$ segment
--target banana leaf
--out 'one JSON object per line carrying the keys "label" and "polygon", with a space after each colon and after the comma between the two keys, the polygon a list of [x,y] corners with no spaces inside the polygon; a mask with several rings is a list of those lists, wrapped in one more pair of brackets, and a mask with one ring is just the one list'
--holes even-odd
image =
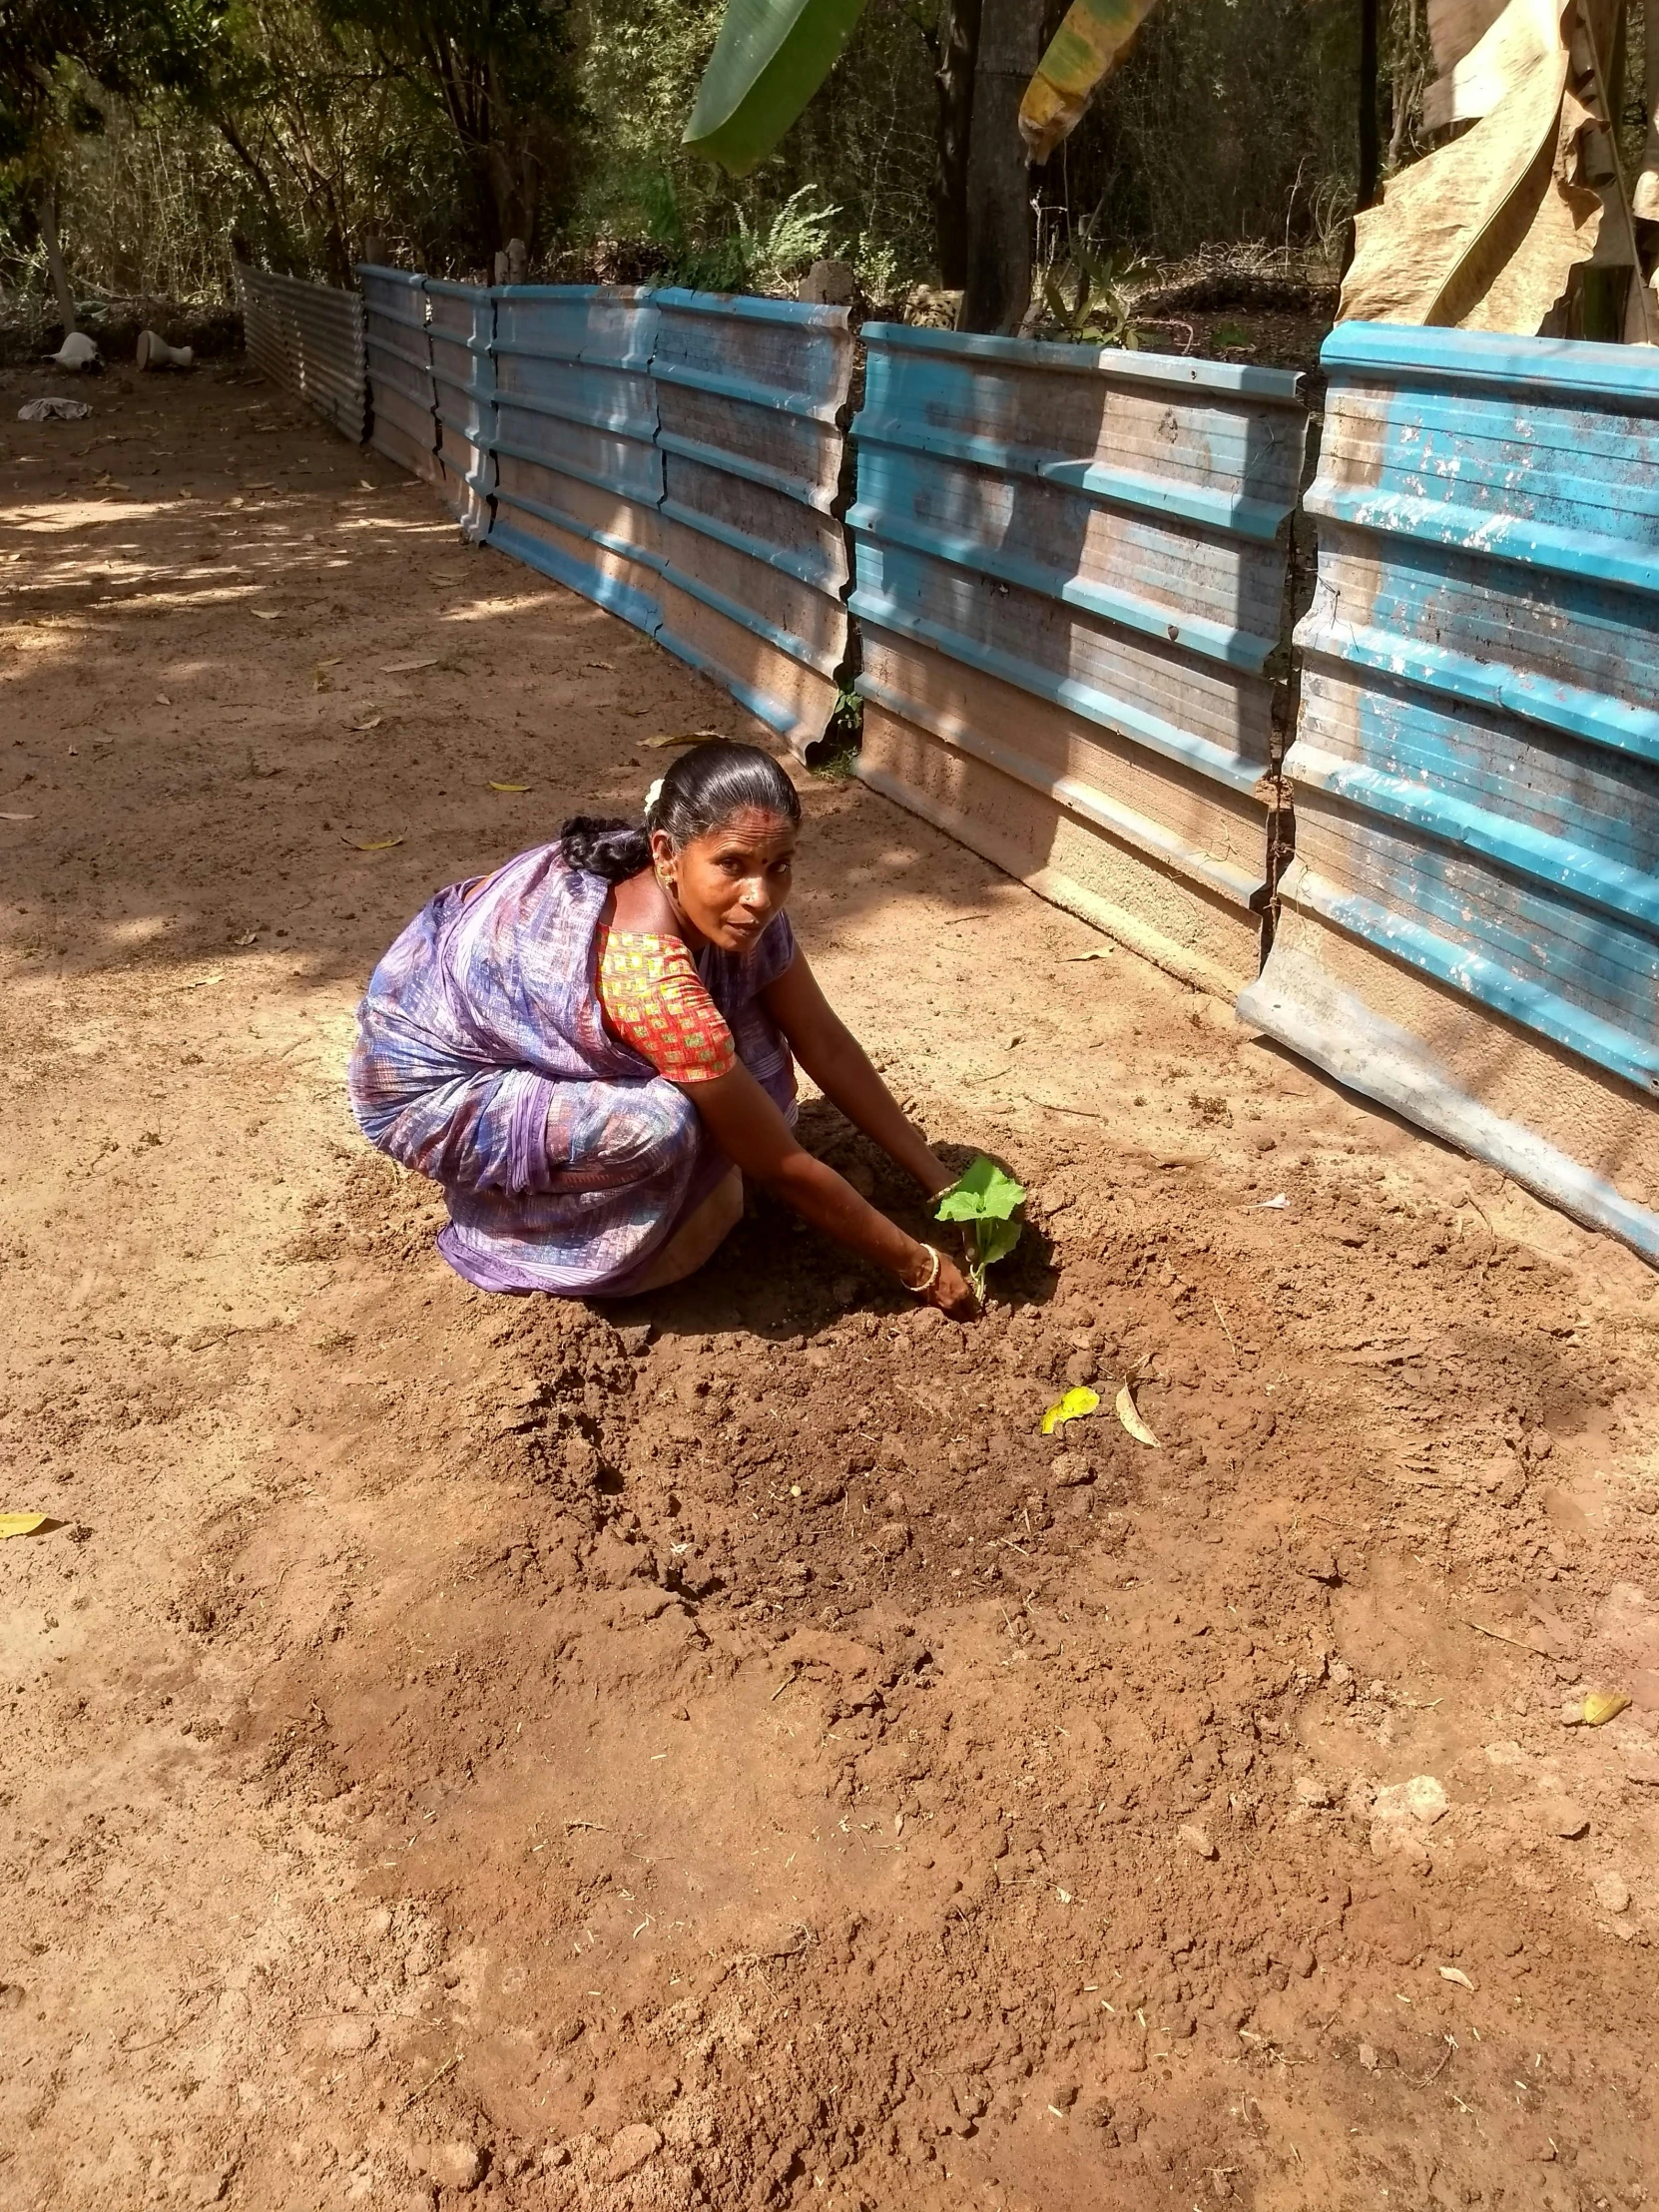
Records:
{"label": "banana leaf", "polygon": [[1033,162],[1044,163],[1081,119],[1097,89],[1131,41],[1156,0],[1074,0],[1024,93],[1019,116],[1020,129]]}
{"label": "banana leaf", "polygon": [[866,0],[728,0],[715,47],[702,79],[683,143],[720,163],[733,176],[745,175],[771,154],[799,118],[841,53],[861,13]]}

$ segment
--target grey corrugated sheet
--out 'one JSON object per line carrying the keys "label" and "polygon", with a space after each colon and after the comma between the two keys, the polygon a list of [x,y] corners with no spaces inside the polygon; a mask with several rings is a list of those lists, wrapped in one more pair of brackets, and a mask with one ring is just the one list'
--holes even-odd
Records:
{"label": "grey corrugated sheet", "polygon": [[1021,878],[1187,978],[1230,992],[1257,971],[1267,812],[1257,784],[1270,766],[1275,692],[1281,684],[1290,523],[1299,484],[1307,421],[1295,375],[1207,362],[875,324],[864,326],[868,381],[856,423],[855,585],[850,605],[861,626],[865,731],[860,776]]}
{"label": "grey corrugated sheet", "polygon": [[266,375],[314,410],[356,444],[365,436],[366,399],[363,302],[356,293],[308,283],[237,263],[236,276],[248,353]]}
{"label": "grey corrugated sheet", "polygon": [[1381,1098],[1405,1061],[1368,1045],[1366,1082],[1354,1075],[1353,1031],[1381,1018],[1429,1056],[1443,1093],[1487,1119],[1469,1149],[1494,1158],[1493,1120],[1556,1149],[1562,1173],[1505,1170],[1659,1257],[1659,358],[1642,348],[1353,323],[1340,325],[1323,348],[1330,389],[1320,472],[1307,503],[1320,522],[1315,604],[1296,635],[1304,659],[1299,727],[1286,765],[1296,793],[1297,857],[1280,887],[1285,911],[1267,970],[1240,1010],[1314,1059]]}
{"label": "grey corrugated sheet", "polygon": [[362,288],[372,444],[394,462],[429,481],[442,484],[442,472],[437,453],[439,435],[424,278],[419,275],[363,264],[355,271]]}
{"label": "grey corrugated sheet", "polygon": [[848,652],[844,591],[848,578],[843,534],[832,514],[841,462],[854,349],[845,308],[666,288],[653,294],[657,328],[651,368],[663,478],[660,520],[660,642],[717,680],[800,754],[823,736],[835,708],[836,679]]}
{"label": "grey corrugated sheet", "polygon": [[655,442],[656,410],[650,367],[657,317],[650,293],[626,287],[578,286],[497,286],[493,345],[496,479],[489,540],[652,634],[658,628],[658,510],[662,494],[662,459]]}
{"label": "grey corrugated sheet", "polygon": [[438,456],[445,496],[467,534],[476,539],[487,534],[494,481],[494,295],[490,289],[427,277],[424,281],[438,437]]}

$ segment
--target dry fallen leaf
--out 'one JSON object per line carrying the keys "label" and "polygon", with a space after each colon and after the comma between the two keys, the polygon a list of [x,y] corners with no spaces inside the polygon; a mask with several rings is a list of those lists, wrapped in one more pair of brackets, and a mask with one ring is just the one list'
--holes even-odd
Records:
{"label": "dry fallen leaf", "polygon": [[256,618],[270,621],[282,618],[279,610],[268,610],[256,608],[251,610]]}
{"label": "dry fallen leaf", "polygon": [[31,1534],[50,1524],[50,1516],[42,1512],[8,1511],[0,1513],[0,1538],[7,1538]]}
{"label": "dry fallen leaf", "polygon": [[33,813],[11,812],[0,813],[0,821],[15,822],[19,823],[32,821],[37,818]]}
{"label": "dry fallen leaf", "polygon": [[523,784],[504,782],[490,781],[488,787],[491,791],[499,793],[522,794],[530,792],[533,788]]}
{"label": "dry fallen leaf", "polygon": [[1459,1967],[1440,1964],[1437,1969],[1440,1978],[1455,1983],[1472,1992],[1475,1990],[1475,1984],[1466,1972]]}
{"label": "dry fallen leaf", "polygon": [[1135,1405],[1130,1384],[1126,1382],[1115,1397],[1115,1407],[1119,1420],[1127,1432],[1139,1442],[1155,1448],[1161,1448],[1156,1437],[1141,1417]]}
{"label": "dry fallen leaf", "polygon": [[1630,1696],[1618,1691],[1593,1691],[1586,1694],[1583,1703],[1583,1720],[1586,1725],[1597,1727],[1604,1725],[1631,1706]]}
{"label": "dry fallen leaf", "polygon": [[258,941],[258,930],[250,930],[235,937],[232,941],[236,946],[244,948],[249,947]]}
{"label": "dry fallen leaf", "polygon": [[1109,958],[1113,956],[1113,948],[1109,946],[1096,946],[1076,954],[1066,956],[1068,963]]}
{"label": "dry fallen leaf", "polygon": [[378,713],[364,719],[352,722],[348,726],[354,733],[365,734],[381,726],[384,718]]}
{"label": "dry fallen leaf", "polygon": [[357,851],[368,852],[381,851],[400,844],[404,841],[402,834],[388,838],[364,841],[342,836],[342,840]]}
{"label": "dry fallen leaf", "polygon": [[1056,1426],[1076,1418],[1088,1415],[1098,1408],[1100,1402],[1097,1392],[1085,1386],[1077,1386],[1067,1390],[1061,1399],[1044,1412],[1041,1422],[1041,1434],[1050,1435]]}
{"label": "dry fallen leaf", "polygon": [[170,707],[172,704],[171,698],[165,694],[157,694],[155,697],[155,704],[165,707]]}
{"label": "dry fallen leaf", "polygon": [[403,674],[437,666],[439,657],[434,655],[410,659],[390,664],[383,665],[381,672],[387,674]]}
{"label": "dry fallen leaf", "polygon": [[1288,1208],[1289,1202],[1288,1197],[1284,1194],[1280,1194],[1270,1200],[1259,1203],[1256,1210],[1280,1210]]}
{"label": "dry fallen leaf", "polygon": [[722,739],[725,734],[712,728],[679,735],[656,735],[641,742],[650,749],[668,749]]}

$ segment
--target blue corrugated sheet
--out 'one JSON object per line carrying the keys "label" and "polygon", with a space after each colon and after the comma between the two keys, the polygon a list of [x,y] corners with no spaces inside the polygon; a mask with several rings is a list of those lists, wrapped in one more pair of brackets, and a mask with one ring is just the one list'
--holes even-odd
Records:
{"label": "blue corrugated sheet", "polygon": [[363,292],[366,360],[371,412],[370,443],[398,465],[431,481],[442,481],[436,450],[438,436],[424,278],[416,274],[363,265],[356,272]]}
{"label": "blue corrugated sheet", "polygon": [[[1297,798],[1297,859],[1282,888],[1289,911],[1331,926],[1327,964],[1343,965],[1345,943],[1360,944],[1431,981],[1448,1011],[1498,1019],[1506,1036],[1534,1037],[1650,1100],[1659,1087],[1659,357],[1644,349],[1350,322],[1323,349],[1331,386],[1320,473],[1307,502],[1321,524],[1317,596],[1296,637],[1304,657],[1300,726],[1286,766]],[[1613,1118],[1566,1149],[1607,1169],[1641,1140]],[[1272,964],[1248,1011],[1288,995]]]}
{"label": "blue corrugated sheet", "polygon": [[657,510],[662,500],[662,459],[656,444],[656,401],[650,370],[657,329],[657,312],[650,292],[621,286],[513,286],[495,288],[496,506],[489,540],[653,635],[659,627]]}
{"label": "blue corrugated sheet", "polygon": [[865,326],[867,389],[856,423],[855,588],[849,604],[863,627],[864,777],[1044,891],[1184,972],[1229,989],[1253,971],[1265,869],[1265,807],[1256,789],[1271,760],[1275,690],[1283,685],[1289,526],[1299,484],[1306,420],[1295,375],[1214,363],[878,324]]}
{"label": "blue corrugated sheet", "polygon": [[844,443],[840,420],[851,386],[852,342],[845,308],[669,289],[654,294],[658,326],[652,365],[662,466],[662,644],[711,675],[799,752],[823,736],[835,706],[836,676],[847,654],[845,539],[832,514]]}
{"label": "blue corrugated sheet", "polygon": [[438,453],[445,496],[467,533],[477,539],[486,533],[494,481],[494,299],[490,289],[425,278],[435,409],[439,426]]}

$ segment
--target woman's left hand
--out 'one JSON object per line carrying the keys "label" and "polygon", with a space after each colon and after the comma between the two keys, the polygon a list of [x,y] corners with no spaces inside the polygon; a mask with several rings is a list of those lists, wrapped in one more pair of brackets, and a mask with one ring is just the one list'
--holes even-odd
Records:
{"label": "woman's left hand", "polygon": [[950,1319],[964,1323],[976,1320],[980,1312],[979,1304],[970,1284],[950,1258],[942,1254],[936,1277],[922,1297],[923,1303],[936,1307]]}

